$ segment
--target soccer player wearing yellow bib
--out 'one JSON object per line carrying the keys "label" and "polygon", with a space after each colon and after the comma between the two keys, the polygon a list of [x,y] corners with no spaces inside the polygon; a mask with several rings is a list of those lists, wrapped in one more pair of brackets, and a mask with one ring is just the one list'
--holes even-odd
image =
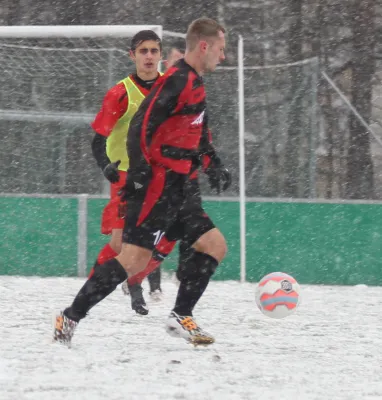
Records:
{"label": "soccer player wearing yellow bib", "polygon": [[[91,125],[95,133],[92,143],[92,151],[97,163],[110,183],[110,200],[102,212],[101,233],[110,236],[110,241],[102,249],[99,254],[95,265],[102,264],[118,255],[121,249],[122,241],[122,232],[124,224],[124,211],[126,204],[121,201],[119,193],[126,181],[126,172],[129,166],[129,161],[126,149],[127,134],[131,119],[159,76],[158,65],[162,56],[162,44],[160,39],[154,31],[144,30],[137,33],[132,39],[131,43],[130,56],[136,66],[136,72],[130,75],[115,85],[106,93],[100,110]],[[132,307],[137,313],[144,314],[149,313],[142,295],[142,288],[140,284],[129,284],[129,291],[131,295]],[[148,276],[151,293],[160,291],[160,269]]]}

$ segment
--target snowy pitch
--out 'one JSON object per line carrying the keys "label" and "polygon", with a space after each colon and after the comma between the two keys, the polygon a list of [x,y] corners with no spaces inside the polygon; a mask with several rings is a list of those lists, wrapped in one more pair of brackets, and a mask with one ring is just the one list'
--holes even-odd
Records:
{"label": "snowy pitch", "polygon": [[110,400],[161,399],[166,400],[179,399],[202,400],[215,399],[292,400],[357,400],[382,399],[382,288],[302,286],[302,302],[296,314],[284,320],[272,320],[262,315],[255,305],[254,295],[255,285],[232,282],[212,282],[195,312],[196,319],[205,329],[215,335],[217,343],[207,348],[194,348],[180,339],[171,338],[165,333],[164,322],[174,301],[176,287],[170,280],[164,283],[165,299],[160,303],[149,303],[150,311],[149,316],[136,316],[131,310],[128,297],[123,296],[120,287],[107,299],[91,311],[90,316],[80,323],[74,335],[72,350],[50,342],[52,330],[51,323],[52,311],[68,305],[85,280],[66,278],[25,278],[0,276],[0,400],[34,399],[39,400],[63,399]]}

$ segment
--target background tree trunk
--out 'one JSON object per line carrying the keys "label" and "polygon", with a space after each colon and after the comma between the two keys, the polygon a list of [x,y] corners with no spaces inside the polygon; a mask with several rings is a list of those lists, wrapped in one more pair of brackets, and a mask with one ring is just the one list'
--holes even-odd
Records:
{"label": "background tree trunk", "polygon": [[[360,0],[354,2],[352,30],[353,36],[353,64],[351,94],[353,105],[369,124],[371,113],[372,87],[372,77],[375,71],[374,48],[375,41],[374,22],[374,12],[375,0]],[[373,165],[371,156],[370,139],[370,134],[355,115],[351,114],[349,121],[349,132],[350,136],[347,166],[347,197],[353,199],[369,199],[373,198]]]}

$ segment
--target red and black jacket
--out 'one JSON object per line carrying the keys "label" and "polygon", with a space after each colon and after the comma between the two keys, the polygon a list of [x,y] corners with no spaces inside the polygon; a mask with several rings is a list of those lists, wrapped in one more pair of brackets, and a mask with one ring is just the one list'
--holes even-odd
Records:
{"label": "red and black jacket", "polygon": [[157,80],[149,95],[145,98],[130,124],[127,147],[131,169],[139,168],[143,165],[158,165],[177,173],[187,175],[192,172],[195,158],[199,156],[201,145],[206,146],[204,152],[208,156],[208,137],[209,133],[207,124],[206,107],[206,95],[203,80],[192,67],[183,60],[182,59]]}

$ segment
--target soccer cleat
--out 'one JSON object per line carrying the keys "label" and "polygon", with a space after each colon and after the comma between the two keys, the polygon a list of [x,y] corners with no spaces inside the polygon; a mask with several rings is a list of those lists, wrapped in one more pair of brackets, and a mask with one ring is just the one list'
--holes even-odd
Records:
{"label": "soccer cleat", "polygon": [[138,314],[143,315],[147,315],[149,312],[148,308],[145,301],[142,293],[143,291],[142,286],[139,284],[136,284],[132,285],[128,285],[128,291],[131,297],[131,306],[134,311]]}
{"label": "soccer cleat", "polygon": [[191,316],[181,316],[173,311],[170,315],[167,321],[166,326],[166,330],[168,334],[174,337],[183,338],[190,343],[196,346],[199,345],[206,345],[213,344],[215,341],[214,337],[199,327]]}
{"label": "soccer cleat", "polygon": [[157,302],[162,300],[162,291],[160,288],[153,291],[150,291],[149,294],[152,300]]}
{"label": "soccer cleat", "polygon": [[62,310],[57,316],[56,314],[53,321],[54,327],[53,338],[53,342],[58,342],[64,344],[70,348],[71,346],[71,340],[73,336],[75,328],[78,324],[78,322],[72,320],[65,316]]}

